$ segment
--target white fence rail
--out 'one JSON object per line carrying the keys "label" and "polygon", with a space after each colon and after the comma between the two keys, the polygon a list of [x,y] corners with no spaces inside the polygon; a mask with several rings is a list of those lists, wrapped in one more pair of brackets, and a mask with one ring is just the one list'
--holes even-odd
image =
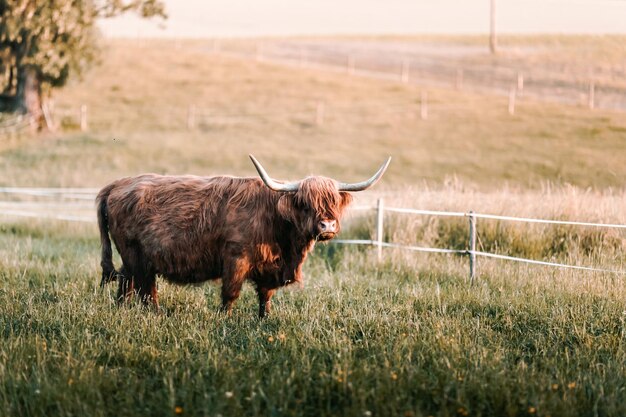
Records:
{"label": "white fence rail", "polygon": [[36,211],[32,212],[21,210],[12,210],[0,209],[0,215],[23,217],[37,218],[42,219],[51,219],[71,221],[85,222],[92,223],[96,221],[95,216],[77,216],[62,214],[48,213],[44,213]]}
{"label": "white fence rail", "polygon": [[[626,225],[618,224],[595,223],[587,222],[567,221],[518,217],[477,213],[471,212],[455,212],[413,209],[405,208],[398,208],[388,207],[383,210],[390,212],[412,214],[430,215],[437,216],[466,217],[475,216],[473,217],[479,218],[505,220],[534,223],[570,225],[616,228],[622,228],[626,229]],[[374,207],[362,206],[358,206],[352,209],[363,210],[374,209]]]}
{"label": "white fence rail", "polygon": [[14,136],[19,134],[28,129],[32,129],[36,125],[39,114],[31,115],[22,115],[18,114],[6,119],[0,121],[0,138],[3,138],[7,136]]}
{"label": "white fence rail", "polygon": [[[574,265],[515,257],[476,250],[477,223],[476,218],[533,223],[621,229],[626,229],[626,225],[528,218],[469,212],[456,212],[390,207],[385,207],[382,197],[375,206],[354,206],[350,209],[355,211],[376,210],[376,240],[366,240],[336,239],[330,242],[337,244],[373,246],[377,248],[378,259],[382,260],[383,248],[390,248],[418,252],[462,255],[469,257],[469,270],[470,284],[476,279],[476,257],[484,257],[531,264],[588,271],[601,272],[622,275],[626,275],[626,270],[612,270],[588,266]],[[0,194],[11,194],[32,197],[46,197],[49,201],[0,201],[0,215],[95,223],[95,206],[70,200],[94,200],[98,188],[43,188],[21,187],[0,187]],[[451,217],[465,217],[469,219],[468,249],[433,248],[402,244],[384,241],[384,212],[404,214]],[[80,210],[80,214],[59,213],[63,210]]]}
{"label": "white fence rail", "polygon": [[[626,270],[612,270],[587,266],[574,265],[522,258],[499,254],[490,253],[476,250],[476,242],[477,230],[476,219],[478,218],[533,223],[578,226],[626,229],[626,225],[620,224],[615,224],[539,219],[477,213],[471,212],[455,212],[413,209],[405,208],[385,207],[382,199],[378,199],[377,207],[365,206],[354,206],[353,210],[376,210],[376,240],[348,240],[340,239],[331,241],[337,244],[358,245],[367,245],[377,247],[378,259],[382,260],[382,248],[394,248],[412,251],[435,253],[465,255],[469,256],[469,270],[470,284],[476,279],[476,256],[524,263],[572,269],[626,275]],[[386,242],[383,241],[384,231],[384,212],[435,216],[458,217],[467,217],[469,220],[468,249],[463,250],[412,246]]]}

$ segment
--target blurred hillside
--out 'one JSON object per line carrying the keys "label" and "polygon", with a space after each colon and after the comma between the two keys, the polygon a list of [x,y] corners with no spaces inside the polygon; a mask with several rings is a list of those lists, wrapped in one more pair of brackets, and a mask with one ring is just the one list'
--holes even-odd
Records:
{"label": "blurred hillside", "polygon": [[[509,114],[507,97],[450,86],[435,86],[395,79],[378,79],[343,70],[331,71],[314,67],[279,64],[254,54],[248,56],[229,53],[225,43],[216,51],[213,41],[139,41],[114,41],[107,45],[101,65],[56,95],[53,114],[60,130],[43,138],[11,138],[0,141],[0,175],[3,185],[99,186],[116,177],[144,172],[251,175],[256,174],[246,155],[253,152],[276,178],[298,178],[312,173],[333,176],[346,182],[368,176],[389,155],[395,157],[383,184],[391,187],[458,182],[485,190],[508,186],[538,189],[549,183],[597,188],[622,187],[626,172],[626,119],[623,112],[540,102],[524,96],[517,97],[514,115]],[[556,43],[551,37],[528,38],[528,42],[552,49]],[[81,104],[87,108],[88,131],[80,132],[78,118]],[[585,36],[586,44],[598,40],[610,58],[613,43]],[[572,52],[571,41],[560,41],[563,60]],[[246,48],[251,49],[259,43],[252,39]],[[428,105],[425,121],[421,101]],[[533,54],[529,59],[529,65],[539,58]]]}

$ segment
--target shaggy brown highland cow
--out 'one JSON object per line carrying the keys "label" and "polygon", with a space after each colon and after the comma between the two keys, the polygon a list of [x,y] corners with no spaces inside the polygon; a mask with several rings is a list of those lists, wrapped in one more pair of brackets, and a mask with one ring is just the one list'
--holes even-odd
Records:
{"label": "shaggy brown highland cow", "polygon": [[[96,198],[102,249],[102,285],[117,279],[119,283],[117,298],[121,304],[135,290],[145,304],[151,302],[158,308],[156,276],[160,275],[169,281],[181,284],[198,283],[222,278],[222,309],[228,313],[240,293],[244,280],[249,279],[255,284],[259,300],[259,316],[264,317],[270,306],[270,299],[277,288],[302,280],[302,264],[315,242],[331,240],[339,232],[342,213],[352,198],[349,192],[364,190],[378,181],[386,170],[391,158],[386,161],[372,178],[361,183],[345,184],[322,176],[312,176],[293,183],[278,182],[270,178],[257,160],[250,156],[261,178],[216,177],[143,175],[119,179],[103,188]],[[115,270],[112,260],[111,238],[115,244],[123,263],[119,271]]]}

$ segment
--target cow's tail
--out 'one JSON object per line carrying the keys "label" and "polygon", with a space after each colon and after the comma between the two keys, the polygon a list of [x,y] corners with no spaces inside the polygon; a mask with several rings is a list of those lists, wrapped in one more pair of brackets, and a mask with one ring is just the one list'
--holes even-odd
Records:
{"label": "cow's tail", "polygon": [[102,287],[108,283],[117,279],[118,272],[115,269],[112,259],[112,247],[109,235],[108,210],[107,200],[110,193],[114,186],[115,185],[111,184],[101,190],[96,198],[97,214],[101,243],[101,256],[102,278],[100,285]]}

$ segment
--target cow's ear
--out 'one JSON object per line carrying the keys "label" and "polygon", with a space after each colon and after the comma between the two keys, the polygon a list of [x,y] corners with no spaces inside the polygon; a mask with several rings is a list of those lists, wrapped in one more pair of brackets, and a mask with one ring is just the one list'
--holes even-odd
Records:
{"label": "cow's ear", "polygon": [[281,196],[278,201],[277,205],[277,209],[280,216],[289,221],[295,222],[295,214],[296,212],[294,200],[294,193],[286,193]]}
{"label": "cow's ear", "polygon": [[343,209],[349,205],[352,201],[353,200],[353,196],[348,192],[340,192],[341,197],[342,199],[341,204],[341,208]]}

